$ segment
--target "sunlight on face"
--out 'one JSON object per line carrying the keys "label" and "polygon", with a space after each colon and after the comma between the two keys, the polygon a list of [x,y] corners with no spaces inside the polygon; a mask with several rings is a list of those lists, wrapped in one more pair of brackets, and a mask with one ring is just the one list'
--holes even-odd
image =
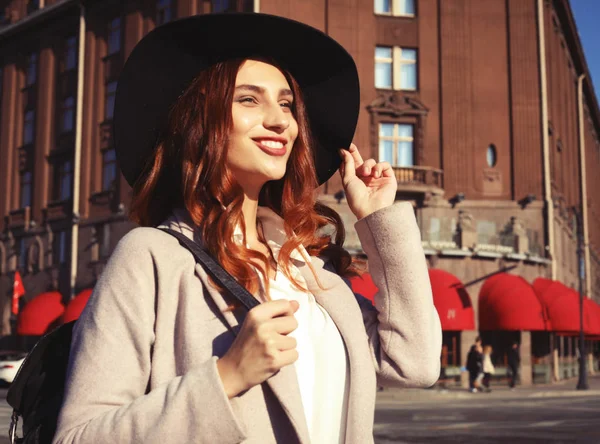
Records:
{"label": "sunlight on face", "polygon": [[298,133],[298,126],[291,109],[294,98],[290,86],[282,72],[275,66],[257,60],[247,60],[241,66],[237,75],[232,107],[233,128],[229,138],[227,164],[244,190],[246,194],[257,197],[262,187],[267,181],[281,179],[285,174],[287,162]]}

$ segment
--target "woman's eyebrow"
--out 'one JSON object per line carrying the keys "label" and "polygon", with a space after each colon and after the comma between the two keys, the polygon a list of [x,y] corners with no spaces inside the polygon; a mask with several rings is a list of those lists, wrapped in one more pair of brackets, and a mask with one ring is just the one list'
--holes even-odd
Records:
{"label": "woman's eyebrow", "polygon": [[[248,90],[254,92],[258,94],[265,94],[266,90],[263,87],[255,85],[249,84],[243,84],[235,87],[236,92],[237,91],[242,90]],[[293,98],[293,93],[290,89],[284,88],[279,90],[279,96],[292,96]]]}

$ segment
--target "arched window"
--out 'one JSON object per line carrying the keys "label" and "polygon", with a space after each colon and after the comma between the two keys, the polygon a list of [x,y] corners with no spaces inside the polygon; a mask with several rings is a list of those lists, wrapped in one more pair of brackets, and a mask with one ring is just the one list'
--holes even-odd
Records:
{"label": "arched window", "polygon": [[494,144],[490,144],[487,149],[487,155],[486,153],[487,163],[489,167],[493,167],[496,165],[497,161],[497,152],[496,147]]}

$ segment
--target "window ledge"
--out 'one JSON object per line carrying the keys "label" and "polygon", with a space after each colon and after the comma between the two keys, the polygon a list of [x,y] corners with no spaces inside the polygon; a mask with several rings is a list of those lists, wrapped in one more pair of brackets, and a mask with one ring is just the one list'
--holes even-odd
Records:
{"label": "window ledge", "polygon": [[103,206],[108,206],[111,204],[115,194],[115,190],[103,190],[95,193],[90,196],[89,201],[92,205]]}

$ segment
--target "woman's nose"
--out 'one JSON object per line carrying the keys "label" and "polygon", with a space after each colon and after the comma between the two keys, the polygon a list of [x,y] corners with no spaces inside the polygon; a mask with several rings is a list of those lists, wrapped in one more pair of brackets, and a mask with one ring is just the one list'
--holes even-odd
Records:
{"label": "woman's nose", "polygon": [[279,133],[285,131],[290,125],[291,114],[289,112],[285,112],[277,102],[276,104],[270,105],[267,110],[264,117],[263,125],[265,128]]}

